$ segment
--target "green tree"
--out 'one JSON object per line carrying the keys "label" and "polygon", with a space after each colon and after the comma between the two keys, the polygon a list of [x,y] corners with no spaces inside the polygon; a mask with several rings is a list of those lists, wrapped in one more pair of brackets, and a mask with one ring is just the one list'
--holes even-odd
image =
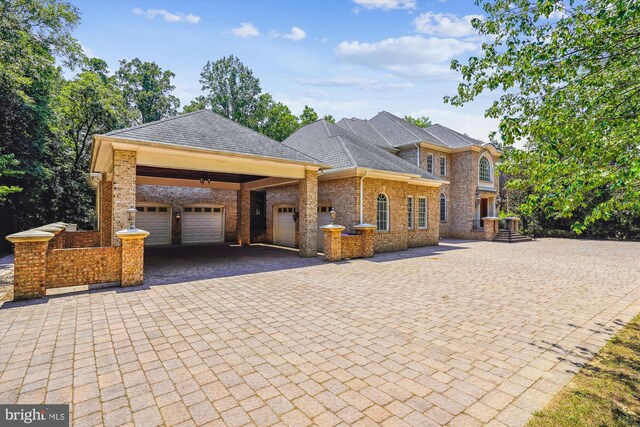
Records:
{"label": "green tree", "polygon": [[270,94],[266,93],[261,95],[259,105],[254,116],[258,120],[254,123],[249,124],[259,132],[278,141],[282,141],[298,129],[299,125],[297,116],[293,115],[288,107],[280,102],[275,102]]}
{"label": "green tree", "polygon": [[417,126],[423,128],[430,126],[432,124],[429,118],[425,116],[423,116],[415,118],[411,116],[407,115],[406,114],[403,118],[404,120]]}
{"label": "green tree", "polygon": [[302,113],[299,118],[300,120],[300,125],[303,126],[314,122],[319,119],[319,117],[315,110],[307,105],[305,105],[305,106]]}
{"label": "green tree", "polygon": [[[22,174],[22,171],[16,168],[20,165],[14,158],[14,154],[8,154],[6,155],[0,155],[0,180],[3,176],[7,177],[12,176],[17,176]],[[0,204],[5,201],[9,194],[17,192],[22,191],[22,188],[15,185],[4,185],[0,183]]]}
{"label": "green tree", "polygon": [[180,104],[179,99],[170,93],[176,88],[171,83],[171,79],[175,77],[174,73],[168,70],[163,71],[155,62],[142,62],[138,57],[130,61],[121,60],[119,69],[116,73],[118,82],[130,108],[139,112],[138,123],[145,123],[176,115]]}
{"label": "green tree", "polygon": [[[51,201],[45,184],[51,179],[51,160],[49,154],[55,147],[55,141],[51,139],[50,120],[52,116],[51,101],[60,79],[60,71],[56,64],[56,57],[69,66],[76,64],[81,55],[80,45],[71,37],[71,31],[78,22],[78,12],[75,6],[65,2],[50,0],[37,1],[25,0],[0,1],[0,155],[4,160],[2,186],[24,189],[6,196],[6,201],[0,205],[0,236],[45,223],[51,219]],[[20,173],[6,173],[19,169]]]}
{"label": "green tree", "polygon": [[474,19],[471,23],[486,40],[481,57],[471,57],[466,65],[453,60],[452,67],[461,73],[463,80],[456,95],[444,100],[461,106],[487,91],[501,90],[502,94],[485,113],[488,117],[500,119],[500,136],[507,147],[521,140],[526,143],[526,150],[509,150],[503,161],[503,170],[515,179],[510,180],[508,187],[526,192],[527,196],[520,208],[524,216],[540,212],[547,218],[571,219],[571,229],[579,233],[597,221],[607,221],[622,212],[640,216],[640,124],[638,117],[640,102],[640,30],[640,5],[638,0],[586,1],[522,0],[479,1],[487,16],[484,20]]}
{"label": "green tree", "polygon": [[250,126],[257,121],[254,116],[259,107],[261,91],[258,78],[254,77],[252,70],[243,64],[237,57],[230,55],[214,62],[208,61],[201,72],[201,78],[202,90],[207,93],[205,105],[217,113],[241,124]]}
{"label": "green tree", "polygon": [[335,118],[331,115],[326,115],[322,118],[325,120],[331,123],[335,123]]}
{"label": "green tree", "polygon": [[188,113],[192,112],[199,111],[208,107],[207,99],[203,96],[199,96],[192,100],[190,104],[184,106],[183,111],[183,113]]}

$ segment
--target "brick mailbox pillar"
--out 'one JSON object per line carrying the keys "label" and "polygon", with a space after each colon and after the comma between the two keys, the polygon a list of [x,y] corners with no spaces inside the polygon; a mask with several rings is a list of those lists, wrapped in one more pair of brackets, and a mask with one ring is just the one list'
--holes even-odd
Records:
{"label": "brick mailbox pillar", "polygon": [[122,262],[121,283],[122,287],[134,286],[143,284],[144,278],[144,240],[150,233],[146,231],[135,228],[130,228],[116,232],[117,237],[121,240],[121,252]]}
{"label": "brick mailbox pillar", "polygon": [[46,296],[46,255],[49,243],[53,239],[55,235],[49,232],[34,229],[9,235],[5,238],[14,244],[14,300],[40,298]]}
{"label": "brick mailbox pillar", "polygon": [[375,225],[369,224],[359,224],[352,227],[358,235],[361,235],[362,243],[362,257],[372,257],[374,254],[374,233],[377,228]]}
{"label": "brick mailbox pillar", "polygon": [[340,261],[342,258],[342,247],[341,234],[345,227],[339,225],[331,224],[320,227],[324,233],[324,257],[325,261],[332,262]]}
{"label": "brick mailbox pillar", "polygon": [[485,240],[491,241],[495,239],[499,232],[499,217],[483,217],[482,219],[484,223],[484,227]]}

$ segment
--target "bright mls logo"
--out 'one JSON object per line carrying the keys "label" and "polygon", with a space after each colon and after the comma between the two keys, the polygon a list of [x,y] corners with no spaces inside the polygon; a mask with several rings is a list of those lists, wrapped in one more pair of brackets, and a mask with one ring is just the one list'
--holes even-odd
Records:
{"label": "bright mls logo", "polygon": [[70,425],[69,420],[69,404],[43,405],[28,405],[22,404],[20,405],[0,405],[0,425],[9,427],[12,426],[23,426],[27,425],[34,426],[59,427],[67,427]]}

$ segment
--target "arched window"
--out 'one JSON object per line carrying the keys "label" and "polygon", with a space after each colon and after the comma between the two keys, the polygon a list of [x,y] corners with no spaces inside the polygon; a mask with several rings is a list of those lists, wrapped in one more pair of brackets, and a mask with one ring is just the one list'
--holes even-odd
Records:
{"label": "arched window", "polygon": [[377,227],[378,231],[389,231],[389,204],[388,197],[384,194],[379,194],[377,198]]}
{"label": "arched window", "polygon": [[440,196],[440,220],[441,222],[445,222],[447,221],[446,200],[446,196],[443,192]]}
{"label": "arched window", "polygon": [[479,167],[479,180],[485,182],[492,182],[491,175],[491,165],[489,160],[484,156],[480,158]]}

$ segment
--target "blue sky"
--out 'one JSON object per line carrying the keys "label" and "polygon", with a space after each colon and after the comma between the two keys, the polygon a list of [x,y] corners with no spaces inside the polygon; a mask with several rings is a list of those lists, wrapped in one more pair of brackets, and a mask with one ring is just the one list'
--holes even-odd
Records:
{"label": "blue sky", "polygon": [[298,115],[307,103],[320,114],[331,114],[338,119],[345,117],[369,118],[384,109],[398,115],[427,115],[433,120],[486,141],[489,132],[496,129],[496,122],[483,117],[484,110],[492,100],[490,94],[461,109],[442,103],[443,95],[454,95],[459,77],[449,69],[450,60],[456,58],[462,60],[479,53],[481,41],[474,34],[469,22],[472,16],[483,15],[472,0],[428,0],[258,1],[75,1],[82,19],[74,34],[89,54],[106,60],[112,70],[117,68],[118,59],[138,57],[145,61],[153,61],[175,73],[176,94],[184,105],[200,93],[199,74],[207,60],[214,61],[230,53],[238,56],[260,80],[262,89],[286,104]]}

